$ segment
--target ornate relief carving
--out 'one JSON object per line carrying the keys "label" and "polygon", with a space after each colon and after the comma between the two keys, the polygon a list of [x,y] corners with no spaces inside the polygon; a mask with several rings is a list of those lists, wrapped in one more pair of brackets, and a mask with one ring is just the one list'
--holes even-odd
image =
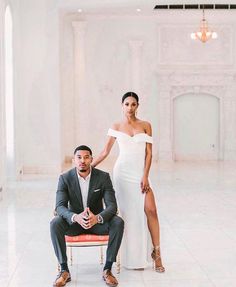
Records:
{"label": "ornate relief carving", "polygon": [[235,72],[229,73],[230,72],[220,73],[197,73],[199,72],[187,73],[183,72],[177,73],[170,73],[164,72],[163,74],[159,73],[158,78],[160,93],[160,100],[159,104],[160,108],[160,158],[167,159],[172,158],[173,128],[173,102],[176,97],[186,94],[208,94],[219,98],[220,102],[220,148],[219,152],[222,160],[224,153],[227,159],[227,150],[230,146],[230,151],[232,154],[232,148],[236,154],[235,138],[236,132],[231,132],[236,129],[236,123],[234,113],[236,109],[236,97],[233,96],[236,94],[236,88],[234,83],[235,79]]}
{"label": "ornate relief carving", "polygon": [[159,43],[160,43],[159,50],[159,58],[158,60],[159,64],[182,65],[182,64],[191,65],[202,65],[206,66],[217,65],[233,65],[233,55],[232,46],[233,41],[234,29],[230,25],[217,27],[216,28],[218,34],[218,38],[216,40],[212,40],[204,44],[199,41],[193,41],[190,36],[191,32],[193,32],[198,27],[192,26],[188,26],[180,24],[178,25],[162,25],[159,31],[160,38]]}

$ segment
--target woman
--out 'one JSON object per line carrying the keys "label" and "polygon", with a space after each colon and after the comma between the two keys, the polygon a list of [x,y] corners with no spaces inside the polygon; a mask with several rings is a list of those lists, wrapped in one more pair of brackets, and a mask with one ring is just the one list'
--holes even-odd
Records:
{"label": "woman", "polygon": [[[119,145],[120,153],[113,170],[113,179],[118,201],[120,213],[125,222],[125,231],[123,239],[124,251],[122,258],[125,267],[135,269],[141,269],[147,266],[147,224],[152,239],[153,249],[151,256],[154,262],[155,269],[158,273],[166,271],[161,262],[160,249],[160,242],[159,225],[154,195],[148,179],[152,156],[152,132],[150,123],[141,120],[136,117],[136,113],[139,105],[139,100],[138,95],[132,92],[128,92],[122,98],[122,106],[124,115],[124,119],[120,122],[114,124],[108,131],[108,139],[104,149],[98,157],[94,161],[92,165],[96,166],[107,157],[116,139]],[[143,211],[145,211],[146,217],[145,216]]]}

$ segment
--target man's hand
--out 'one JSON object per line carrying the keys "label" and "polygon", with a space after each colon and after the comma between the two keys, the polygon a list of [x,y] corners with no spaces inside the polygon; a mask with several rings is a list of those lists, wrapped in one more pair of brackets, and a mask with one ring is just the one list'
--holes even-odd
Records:
{"label": "man's hand", "polygon": [[86,208],[82,213],[75,215],[74,220],[76,222],[81,225],[84,229],[89,229],[96,224],[97,224],[97,219],[96,215],[95,215],[91,212],[89,208]]}
{"label": "man's hand", "polygon": [[89,208],[86,208],[88,216],[88,224],[89,228],[93,227],[94,225],[98,223],[97,218],[97,216],[92,213]]}
{"label": "man's hand", "polygon": [[76,222],[84,228],[84,229],[88,229],[89,228],[88,225],[88,214],[86,208],[82,213],[78,214],[75,215],[74,220]]}

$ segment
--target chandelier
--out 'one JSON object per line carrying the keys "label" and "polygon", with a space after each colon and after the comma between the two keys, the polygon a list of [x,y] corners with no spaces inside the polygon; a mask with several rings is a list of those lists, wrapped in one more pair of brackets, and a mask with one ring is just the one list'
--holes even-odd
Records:
{"label": "chandelier", "polygon": [[204,43],[208,41],[210,39],[216,39],[217,37],[217,33],[209,29],[208,24],[208,23],[205,18],[205,12],[203,7],[203,17],[200,23],[200,26],[198,31],[193,33],[191,33],[191,38],[194,40],[198,39],[199,40]]}

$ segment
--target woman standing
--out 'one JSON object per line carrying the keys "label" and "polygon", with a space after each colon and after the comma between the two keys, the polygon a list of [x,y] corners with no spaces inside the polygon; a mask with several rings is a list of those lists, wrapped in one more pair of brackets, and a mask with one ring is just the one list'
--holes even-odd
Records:
{"label": "woman standing", "polygon": [[114,124],[108,131],[108,139],[102,152],[94,161],[92,165],[96,166],[107,157],[116,139],[118,141],[120,153],[113,170],[113,179],[118,201],[119,209],[122,216],[125,222],[125,231],[123,241],[124,252],[122,254],[122,261],[125,267],[133,269],[145,268],[147,264],[147,225],[152,239],[153,249],[151,255],[154,262],[155,269],[158,273],[166,271],[162,264],[160,253],[160,240],[159,225],[154,195],[149,180],[149,174],[152,158],[152,142],[153,144],[151,125],[147,122],[137,118],[136,114],[139,104],[139,100],[138,95],[132,92],[128,92],[122,98],[122,105],[124,116],[124,120]]}

